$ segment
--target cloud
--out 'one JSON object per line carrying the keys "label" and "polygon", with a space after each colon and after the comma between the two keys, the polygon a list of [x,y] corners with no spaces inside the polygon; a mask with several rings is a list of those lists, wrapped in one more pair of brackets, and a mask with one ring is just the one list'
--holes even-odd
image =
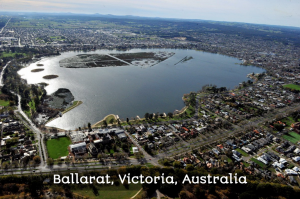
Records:
{"label": "cloud", "polygon": [[45,0],[41,1],[37,0],[0,0],[0,10],[5,11],[27,11],[50,12],[63,12],[86,13],[114,14],[119,15],[133,15],[159,17],[180,18],[187,18],[213,20],[232,21],[286,25],[300,26],[300,17],[297,10],[300,6],[300,1],[274,0],[190,0],[120,0],[50,0]]}

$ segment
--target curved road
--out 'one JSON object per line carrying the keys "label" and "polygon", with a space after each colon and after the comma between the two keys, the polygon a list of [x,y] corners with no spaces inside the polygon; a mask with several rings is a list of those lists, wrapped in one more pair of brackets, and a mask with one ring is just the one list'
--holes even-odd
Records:
{"label": "curved road", "polygon": [[21,120],[25,120],[23,118],[25,118],[26,122],[30,125],[29,127],[36,135],[36,139],[38,140],[39,152],[41,159],[41,165],[39,166],[43,166],[44,165],[46,161],[45,157],[46,151],[43,140],[44,136],[44,134],[37,128],[35,126],[32,122],[22,110],[21,105],[21,97],[20,95],[13,92],[13,91],[9,91],[18,97],[18,112],[24,117],[20,117]]}
{"label": "curved road", "polygon": [[[22,110],[21,105],[21,96],[18,94],[12,91],[10,91],[10,92],[18,97],[18,112],[24,117],[19,117],[23,122],[25,117],[26,122],[30,125],[29,127],[36,135],[36,139],[38,140],[39,152],[41,159],[41,165],[39,166],[43,166],[44,165],[46,160],[44,157],[44,156],[46,153],[46,152],[43,140],[44,136],[44,134],[37,128],[35,126],[32,122]],[[9,61],[3,68],[0,75],[0,86],[4,86],[3,81],[3,75],[5,70],[10,63],[12,61]]]}
{"label": "curved road", "polygon": [[9,61],[3,68],[0,75],[0,84],[1,88],[4,84],[2,83],[3,79],[3,73],[4,71],[10,63],[12,61]]}

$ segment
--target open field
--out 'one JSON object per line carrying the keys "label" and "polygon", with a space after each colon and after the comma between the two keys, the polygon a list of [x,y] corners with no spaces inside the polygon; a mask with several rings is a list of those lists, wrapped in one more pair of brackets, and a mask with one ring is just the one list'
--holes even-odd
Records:
{"label": "open field", "polygon": [[68,155],[68,147],[71,143],[70,139],[67,137],[62,137],[55,139],[47,140],[47,144],[46,142],[48,153],[50,158],[56,159],[60,157]]}
{"label": "open field", "polygon": [[0,106],[8,106],[9,105],[9,101],[1,100],[0,101]]}
{"label": "open field", "polygon": [[5,52],[1,52],[3,53],[0,53],[0,58],[9,57],[15,57],[16,55],[20,55],[24,56],[27,54],[23,53],[16,53],[8,52],[10,53]]}
{"label": "open field", "polygon": [[127,190],[120,182],[120,185],[119,186],[111,185],[100,186],[98,185],[94,186],[94,189],[89,187],[88,188],[84,188],[80,190],[79,189],[71,190],[74,191],[72,192],[80,195],[89,197],[91,199],[99,199],[97,198],[106,199],[116,199],[114,198],[123,199],[128,199],[135,195],[142,187],[140,184],[130,184]]}
{"label": "open field", "polygon": [[258,160],[254,158],[249,159],[254,162],[260,166],[260,167],[265,168],[268,166]]}
{"label": "open field", "polygon": [[300,85],[290,84],[285,84],[287,85],[283,85],[283,87],[296,90],[300,90]]}
{"label": "open field", "polygon": [[300,135],[294,132],[291,132],[286,135],[283,135],[283,138],[295,144],[300,141]]}
{"label": "open field", "polygon": [[240,153],[244,156],[246,157],[250,155],[241,149],[236,149],[236,151]]}

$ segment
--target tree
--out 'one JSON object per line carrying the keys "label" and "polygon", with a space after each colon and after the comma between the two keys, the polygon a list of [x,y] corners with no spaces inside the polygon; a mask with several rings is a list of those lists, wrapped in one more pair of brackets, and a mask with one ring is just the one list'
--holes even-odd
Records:
{"label": "tree", "polygon": [[117,152],[116,152],[112,155],[118,160],[122,159],[121,158],[121,154]]}
{"label": "tree", "polygon": [[115,121],[114,117],[113,119],[112,117],[109,121],[110,124],[113,124]]}
{"label": "tree", "polygon": [[9,162],[3,162],[2,165],[2,169],[3,169],[7,170],[9,167]]}
{"label": "tree", "polygon": [[189,199],[190,198],[186,192],[187,191],[182,191],[184,190],[180,191],[179,196],[180,199]]}
{"label": "tree", "polygon": [[201,198],[199,199],[204,198],[205,198],[205,191],[203,190],[201,191],[199,186],[195,186],[193,190],[193,194],[197,197],[195,198]]}
{"label": "tree", "polygon": [[284,128],[283,124],[281,124],[275,123],[274,126],[275,129],[279,131],[282,131]]}
{"label": "tree", "polygon": [[88,127],[89,131],[92,131],[91,124],[92,123],[88,123]]}
{"label": "tree", "polygon": [[50,166],[54,164],[54,160],[52,158],[48,158],[47,161],[47,165],[51,165]]}
{"label": "tree", "polygon": [[103,156],[100,152],[97,156],[97,158],[100,160],[98,161],[102,161]]}
{"label": "tree", "polygon": [[122,143],[121,148],[126,152],[130,151],[129,150],[129,148],[127,144],[126,143]]}
{"label": "tree", "polygon": [[68,164],[69,164],[71,160],[69,160],[71,159],[67,157],[65,160],[65,163]]}
{"label": "tree", "polygon": [[167,114],[169,118],[173,118],[173,113],[170,112]]}
{"label": "tree", "polygon": [[194,166],[191,164],[187,164],[186,169],[188,171],[193,171],[194,170]]}
{"label": "tree", "polygon": [[257,199],[258,197],[253,193],[247,192],[242,193],[239,197],[241,199]]}
{"label": "tree", "polygon": [[23,166],[26,167],[29,162],[30,158],[31,157],[27,156],[23,158],[22,161]]}
{"label": "tree", "polygon": [[140,159],[142,157],[142,153],[141,152],[138,152],[134,153],[134,156],[138,159]]}
{"label": "tree", "polygon": [[181,168],[181,163],[178,161],[174,161],[173,163],[173,167],[176,168]]}
{"label": "tree", "polygon": [[33,160],[36,165],[41,163],[41,159],[40,156],[35,156],[33,159]]}
{"label": "tree", "polygon": [[160,113],[156,113],[155,116],[155,120],[158,120],[159,114]]}
{"label": "tree", "polygon": [[152,120],[153,116],[152,112],[150,115],[149,113],[149,119]]}
{"label": "tree", "polygon": [[147,121],[149,118],[149,113],[148,112],[146,113],[145,114],[144,116]]}
{"label": "tree", "polygon": [[12,163],[12,166],[15,168],[17,168],[19,164],[20,163],[16,160],[15,159]]}
{"label": "tree", "polygon": [[105,120],[104,119],[103,124],[106,128],[107,126],[107,121]]}
{"label": "tree", "polygon": [[148,144],[145,144],[144,149],[147,153],[149,149]]}
{"label": "tree", "polygon": [[154,142],[154,138],[153,135],[149,135],[148,138],[148,140],[152,142],[153,140]]}
{"label": "tree", "polygon": [[129,118],[126,119],[127,123],[129,123]]}

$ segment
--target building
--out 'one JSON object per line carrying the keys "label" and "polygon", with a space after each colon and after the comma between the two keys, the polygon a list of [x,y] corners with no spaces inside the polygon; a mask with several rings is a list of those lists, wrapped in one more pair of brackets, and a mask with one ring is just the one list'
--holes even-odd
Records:
{"label": "building", "polygon": [[86,153],[86,143],[84,142],[79,143],[70,145],[69,146],[69,151],[75,155],[75,156],[78,155],[82,155]]}

